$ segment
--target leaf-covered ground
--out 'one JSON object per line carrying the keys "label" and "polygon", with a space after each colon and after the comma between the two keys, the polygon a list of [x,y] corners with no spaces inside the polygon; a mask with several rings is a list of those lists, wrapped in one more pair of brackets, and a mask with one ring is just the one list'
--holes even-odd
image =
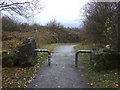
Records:
{"label": "leaf-covered ground", "polygon": [[114,70],[110,70],[112,71],[107,71],[95,72],[91,71],[89,74],[88,80],[89,78],[90,83],[87,83],[93,86],[95,88],[116,88],[120,87],[120,74],[119,76],[118,71]]}
{"label": "leaf-covered ground", "polygon": [[12,68],[4,67],[2,69],[2,87],[5,88],[25,88],[27,85],[28,84],[35,78],[37,71],[45,59],[45,55],[41,54],[41,57],[40,57],[38,62],[35,66],[31,67],[10,67]]}

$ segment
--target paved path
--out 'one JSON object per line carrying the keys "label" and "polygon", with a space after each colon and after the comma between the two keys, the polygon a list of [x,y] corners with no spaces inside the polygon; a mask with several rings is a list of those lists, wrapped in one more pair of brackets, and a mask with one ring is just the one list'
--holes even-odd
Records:
{"label": "paved path", "polygon": [[57,52],[53,54],[51,58],[51,66],[48,66],[46,61],[45,64],[41,67],[35,80],[32,81],[28,87],[29,88],[85,88],[90,87],[85,83],[87,83],[83,75],[84,75],[85,71],[84,68],[85,70],[84,66],[81,66],[81,69],[78,70],[75,66],[75,52],[73,48],[76,45],[66,45],[62,46],[58,46],[57,48],[55,48],[54,52]]}

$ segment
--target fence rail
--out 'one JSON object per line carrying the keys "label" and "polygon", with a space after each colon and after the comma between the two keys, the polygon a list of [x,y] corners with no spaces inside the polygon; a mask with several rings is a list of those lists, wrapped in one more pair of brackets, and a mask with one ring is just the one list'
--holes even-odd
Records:
{"label": "fence rail", "polygon": [[49,50],[47,49],[36,49],[33,51],[38,52],[47,52],[48,54],[48,64],[50,67],[51,61],[51,54]]}
{"label": "fence rail", "polygon": [[78,50],[75,54],[75,67],[78,67],[78,57],[79,53],[92,53],[94,51],[92,50]]}

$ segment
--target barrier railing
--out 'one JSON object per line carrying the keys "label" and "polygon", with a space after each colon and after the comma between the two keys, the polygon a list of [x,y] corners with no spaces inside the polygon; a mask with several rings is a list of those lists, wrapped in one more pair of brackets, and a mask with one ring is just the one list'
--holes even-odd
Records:
{"label": "barrier railing", "polygon": [[79,53],[92,53],[94,51],[92,50],[80,50],[76,52],[75,57],[75,67],[78,67],[78,57]]}
{"label": "barrier railing", "polygon": [[47,52],[48,54],[48,65],[52,64],[51,63],[51,54],[49,50],[47,49],[35,49],[35,52]]}

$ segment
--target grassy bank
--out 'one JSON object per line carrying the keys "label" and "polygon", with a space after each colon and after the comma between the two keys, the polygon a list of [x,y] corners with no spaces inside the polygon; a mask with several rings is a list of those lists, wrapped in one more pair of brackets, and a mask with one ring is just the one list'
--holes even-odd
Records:
{"label": "grassy bank", "polygon": [[[35,79],[36,74],[38,70],[44,61],[47,60],[47,54],[43,53],[38,53],[39,56],[38,61],[38,62],[35,66],[31,67],[6,67],[2,68],[2,84],[3,88],[24,88],[34,79]],[[51,52],[56,46],[61,45],[65,45],[63,44],[47,44],[49,45],[45,45],[42,47],[40,48],[49,49]]]}
{"label": "grassy bank", "polygon": [[[90,55],[88,54],[80,54],[81,60],[84,61],[82,62],[86,64],[88,69],[89,69],[89,74],[88,72],[87,78],[89,81],[89,83],[87,84],[89,84],[94,88],[118,88],[119,86],[119,81],[120,75],[119,75],[117,70],[110,70],[106,71],[96,72],[91,69],[90,68],[89,59],[90,61]],[[98,44],[86,43],[82,44],[82,43],[78,46],[73,47],[77,50],[82,50],[80,49],[84,50],[82,49],[87,50],[92,49],[96,47],[100,47],[100,45]]]}

